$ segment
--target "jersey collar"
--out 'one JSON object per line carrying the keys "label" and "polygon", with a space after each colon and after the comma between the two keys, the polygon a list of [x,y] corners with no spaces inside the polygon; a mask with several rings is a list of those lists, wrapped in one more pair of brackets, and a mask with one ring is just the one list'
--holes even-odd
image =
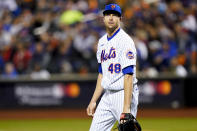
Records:
{"label": "jersey collar", "polygon": [[110,41],[120,30],[120,28],[110,37],[107,36],[107,40]]}

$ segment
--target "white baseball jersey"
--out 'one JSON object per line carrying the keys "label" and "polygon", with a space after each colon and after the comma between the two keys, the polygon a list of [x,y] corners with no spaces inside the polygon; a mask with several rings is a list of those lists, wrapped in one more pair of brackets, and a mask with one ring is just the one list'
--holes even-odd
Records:
{"label": "white baseball jersey", "polygon": [[112,37],[108,38],[106,33],[99,41],[98,45],[97,56],[98,63],[100,63],[102,67],[102,72],[103,76],[101,84],[102,86],[105,90],[105,92],[100,101],[96,109],[90,129],[90,131],[111,131],[111,129],[116,121],[117,119],[119,122],[120,116],[123,110],[124,100],[124,75],[122,71],[125,67],[132,66],[134,67],[133,74],[133,84],[133,88],[131,106],[131,112],[136,118],[137,111],[138,99],[139,91],[136,82],[137,84],[136,73],[136,51],[134,43],[132,39],[121,29],[119,29],[114,33]]}
{"label": "white baseball jersey", "polygon": [[136,74],[136,49],[133,41],[129,35],[127,34],[121,29],[119,29],[112,37],[111,39],[108,39],[106,34],[101,38],[100,39],[98,44],[97,57],[98,63],[101,63],[103,76],[102,82],[101,84],[104,89],[115,90],[122,90],[124,87],[124,75],[122,71],[124,68],[132,65],[134,66],[133,77],[133,81],[135,85],[137,83]]}

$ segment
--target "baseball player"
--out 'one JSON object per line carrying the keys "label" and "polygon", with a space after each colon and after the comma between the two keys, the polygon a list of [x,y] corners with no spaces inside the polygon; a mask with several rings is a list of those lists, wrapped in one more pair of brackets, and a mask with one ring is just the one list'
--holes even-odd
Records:
{"label": "baseball player", "polygon": [[[94,92],[93,96],[87,108],[87,113],[89,116],[93,116],[92,125],[91,123],[90,131],[110,131],[117,119],[120,123],[124,123],[125,121],[124,119],[120,119],[125,115],[131,113],[135,118],[137,113],[138,97],[139,91],[137,86],[136,71],[136,51],[135,46],[133,41],[128,34],[123,31],[120,26],[121,18],[121,8],[116,4],[110,4],[105,6],[105,9],[103,13],[104,17],[103,18],[107,33],[99,39],[97,51],[97,58],[99,66],[98,72],[99,72],[97,80],[96,88]],[[96,102],[103,92],[104,93],[98,105],[98,107]]]}

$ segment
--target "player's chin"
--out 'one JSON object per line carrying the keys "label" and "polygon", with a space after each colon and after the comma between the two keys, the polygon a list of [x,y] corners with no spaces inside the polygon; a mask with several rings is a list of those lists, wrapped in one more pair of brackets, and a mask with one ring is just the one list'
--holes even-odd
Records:
{"label": "player's chin", "polygon": [[107,28],[111,29],[115,29],[116,27],[116,26],[111,24],[107,26],[109,27]]}

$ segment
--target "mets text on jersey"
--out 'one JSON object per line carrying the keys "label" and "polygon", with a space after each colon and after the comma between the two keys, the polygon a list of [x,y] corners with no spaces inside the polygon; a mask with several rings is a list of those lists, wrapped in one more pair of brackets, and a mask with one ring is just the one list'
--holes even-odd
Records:
{"label": "mets text on jersey", "polygon": [[109,59],[114,58],[116,57],[116,53],[115,48],[111,47],[110,51],[108,52],[110,53],[105,53],[105,50],[102,50],[101,57],[101,62],[103,62]]}

